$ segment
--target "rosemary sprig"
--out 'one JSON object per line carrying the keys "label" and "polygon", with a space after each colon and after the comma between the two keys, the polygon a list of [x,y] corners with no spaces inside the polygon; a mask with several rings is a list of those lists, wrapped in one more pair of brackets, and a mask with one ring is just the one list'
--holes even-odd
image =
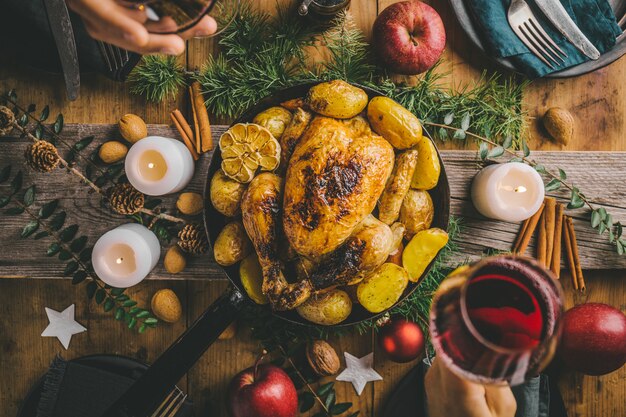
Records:
{"label": "rosemary sprig", "polygon": [[570,193],[570,200],[567,206],[568,209],[579,209],[586,205],[591,211],[590,226],[598,231],[600,235],[607,233],[609,242],[615,245],[618,254],[623,255],[626,251],[626,241],[623,237],[623,226],[620,222],[614,223],[612,215],[608,213],[604,207],[597,206],[593,203],[582,193],[578,187],[567,182],[567,175],[564,169],[559,168],[557,173],[549,170],[543,165],[530,158],[530,150],[526,142],[522,142],[522,152],[514,150],[511,137],[505,138],[502,143],[498,143],[486,137],[467,131],[467,127],[463,126],[459,129],[450,125],[430,122],[424,122],[425,125],[447,130],[462,131],[464,135],[473,138],[479,142],[479,157],[483,160],[500,157],[506,153],[512,157],[511,161],[523,162],[534,168],[537,172],[546,176],[549,180],[545,187],[546,191],[553,191],[558,189],[562,186],[568,189]]}

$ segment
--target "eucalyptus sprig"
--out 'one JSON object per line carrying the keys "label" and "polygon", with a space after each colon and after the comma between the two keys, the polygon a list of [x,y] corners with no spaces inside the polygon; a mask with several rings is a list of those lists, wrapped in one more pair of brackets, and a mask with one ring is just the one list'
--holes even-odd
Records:
{"label": "eucalyptus sprig", "polygon": [[586,206],[591,210],[590,226],[598,231],[600,235],[606,233],[609,243],[614,244],[619,255],[626,253],[626,240],[623,236],[623,225],[619,222],[614,222],[611,214],[603,207],[598,206],[590,201],[582,191],[575,185],[567,182],[567,174],[565,170],[557,167],[557,172],[550,171],[544,165],[529,157],[531,152],[526,142],[521,141],[521,152],[514,149],[512,136],[506,136],[501,143],[468,131],[469,117],[464,116],[460,126],[456,127],[451,125],[452,119],[446,124],[427,122],[423,124],[430,126],[461,133],[465,136],[475,139],[479,144],[478,152],[480,159],[484,161],[490,158],[497,158],[506,154],[510,156],[510,162],[523,162],[534,168],[537,172],[544,175],[548,180],[545,186],[545,191],[554,191],[563,187],[569,190],[570,200],[567,206],[568,209],[579,209]]}
{"label": "eucalyptus sprig", "polygon": [[87,297],[102,307],[105,312],[112,312],[116,320],[123,320],[129,329],[137,329],[139,333],[157,326],[158,321],[149,310],[137,306],[138,303],[125,293],[125,289],[111,287],[103,283],[94,272],[91,262],[92,247],[88,245],[88,236],[79,234],[79,226],[75,224],[66,225],[67,213],[59,209],[59,200],[53,200],[40,205],[39,209],[34,209],[37,195],[35,184],[24,189],[22,170],[12,176],[12,168],[9,164],[0,170],[0,185],[10,180],[8,192],[0,196],[0,209],[10,206],[3,211],[4,215],[14,216],[26,214],[30,220],[25,225],[19,235],[23,238],[31,237],[36,240],[47,238],[53,239],[46,252],[47,257],[56,257],[65,264],[63,275],[72,278],[72,284],[76,285],[85,283]]}

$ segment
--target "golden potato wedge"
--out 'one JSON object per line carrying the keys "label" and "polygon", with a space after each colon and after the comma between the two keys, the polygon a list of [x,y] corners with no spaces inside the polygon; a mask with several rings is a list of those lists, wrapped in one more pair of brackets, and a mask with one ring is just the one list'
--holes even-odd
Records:
{"label": "golden potato wedge", "polygon": [[358,285],[357,292],[357,296],[360,303],[364,308],[373,313],[379,313],[393,306],[399,300],[408,284],[409,280],[409,273],[402,267],[392,263],[385,263],[369,275]]}
{"label": "golden potato wedge", "polygon": [[269,303],[267,296],[263,294],[262,289],[263,279],[261,267],[256,253],[253,253],[243,259],[239,267],[240,278],[245,291],[248,295],[255,303],[263,305]]}
{"label": "golden potato wedge", "polygon": [[417,233],[406,246],[402,255],[402,264],[409,274],[409,279],[413,282],[417,282],[420,278],[431,261],[436,257],[438,253],[448,242],[448,234],[444,230],[437,228],[431,228]]}
{"label": "golden potato wedge", "polygon": [[217,236],[214,247],[214,256],[217,263],[223,266],[229,266],[245,258],[252,250],[252,244],[241,222],[235,221],[226,225]]}
{"label": "golden potato wedge", "polygon": [[307,320],[319,325],[332,325],[337,324],[345,320],[350,314],[352,310],[352,302],[348,294],[344,291],[338,289],[334,289],[324,293],[311,296],[311,298],[297,308],[298,314]]}
{"label": "golden potato wedge", "polygon": [[234,217],[240,210],[241,202],[243,194],[246,189],[246,185],[227,177],[220,168],[214,175],[211,180],[210,189],[210,199],[213,206],[220,213],[228,217]]}
{"label": "golden potato wedge", "polygon": [[417,233],[423,230],[430,228],[434,217],[434,205],[431,196],[427,191],[411,189],[407,193],[402,203],[400,211],[399,221],[405,225],[405,238],[410,239]]}
{"label": "golden potato wedge", "polygon": [[253,123],[260,125],[268,129],[275,139],[279,140],[283,134],[287,126],[291,121],[292,117],[292,113],[284,107],[276,106],[275,107],[271,107],[256,115],[253,120]]}
{"label": "golden potato wedge", "polygon": [[340,119],[349,119],[355,117],[365,109],[368,101],[368,97],[365,91],[346,82],[341,80],[328,81],[316,85],[311,88],[308,93],[305,100],[306,104],[315,112],[324,116]]}
{"label": "golden potato wedge", "polygon": [[367,115],[373,130],[387,140],[394,148],[402,150],[410,148],[419,144],[422,140],[422,126],[418,118],[408,110],[398,103],[387,97],[379,96],[372,99],[368,104]]}
{"label": "golden potato wedge", "polygon": [[417,146],[416,148],[418,152],[418,159],[411,183],[412,188],[423,190],[429,190],[433,188],[437,185],[441,170],[440,164],[434,143],[429,138],[424,138]]}

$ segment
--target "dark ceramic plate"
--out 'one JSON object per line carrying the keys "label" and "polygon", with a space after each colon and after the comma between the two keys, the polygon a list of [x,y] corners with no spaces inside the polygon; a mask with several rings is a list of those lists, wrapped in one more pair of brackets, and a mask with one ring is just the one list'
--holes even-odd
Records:
{"label": "dark ceramic plate", "polygon": [[[487,56],[500,65],[512,71],[519,72],[510,60],[503,58],[490,57],[486,51],[481,38],[480,30],[473,21],[466,3],[472,0],[449,0],[452,8],[461,26],[471,42]],[[575,66],[543,76],[546,78],[563,78],[581,75],[596,70],[612,63],[626,53],[626,33],[624,33],[617,38],[616,43],[612,49],[602,54],[598,60],[585,62]],[[626,0],[608,0],[622,29],[626,27]]]}
{"label": "dark ceramic plate", "polygon": [[[441,167],[441,173],[438,184],[430,193],[435,207],[435,214],[432,226],[447,230],[449,221],[450,203],[450,189],[443,162],[439,156]],[[282,90],[262,100],[243,114],[235,123],[250,122],[255,115],[268,108],[279,104],[290,99],[304,97],[310,88],[318,83],[313,82],[296,86]],[[207,204],[205,210],[205,218],[206,228],[211,246],[215,244],[216,238],[229,219],[214,209],[211,204]],[[386,312],[375,314],[369,312],[359,305],[354,305],[352,313],[346,320],[336,326],[350,326],[369,319],[376,318]],[[210,180],[215,172],[220,169],[222,159],[219,148],[216,148],[210,163],[207,181],[205,187],[205,196],[209,195]],[[223,269],[231,282],[238,288],[243,288],[239,274],[239,264]],[[302,318],[294,311],[275,313],[286,320],[299,324],[308,325],[314,324]],[[428,273],[433,264],[433,260],[417,283],[410,282],[398,303],[400,303],[414,291],[422,280]],[[379,91],[359,86],[368,93],[369,98],[382,95]],[[431,137],[425,130],[425,136]]]}

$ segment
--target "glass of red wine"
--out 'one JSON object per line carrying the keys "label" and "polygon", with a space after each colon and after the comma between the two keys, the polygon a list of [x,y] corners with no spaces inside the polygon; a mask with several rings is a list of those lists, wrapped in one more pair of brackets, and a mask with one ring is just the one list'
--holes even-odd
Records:
{"label": "glass of red wine", "polygon": [[442,360],[450,369],[461,377],[479,383],[518,385],[539,374],[552,359],[560,334],[560,320],[563,308],[562,290],[552,273],[530,258],[514,256],[497,256],[484,259],[470,266],[461,267],[444,280],[434,296],[430,313],[430,334],[438,359]]}
{"label": "glass of red wine", "polygon": [[214,36],[222,32],[234,19],[239,11],[240,0],[117,0],[122,4],[128,7],[144,10],[148,18],[146,26],[150,33],[167,34],[179,33],[191,28],[199,22],[201,18],[207,15],[213,18],[217,24],[217,31],[209,36]]}

